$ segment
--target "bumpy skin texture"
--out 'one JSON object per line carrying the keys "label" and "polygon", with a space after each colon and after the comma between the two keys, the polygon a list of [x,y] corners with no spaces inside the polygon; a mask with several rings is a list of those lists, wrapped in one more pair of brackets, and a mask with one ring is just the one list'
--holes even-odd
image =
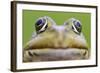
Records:
{"label": "bumpy skin texture", "polygon": [[[89,57],[88,47],[85,39],[81,31],[82,27],[82,26],[79,20],[77,20],[73,18],[69,19],[68,21],[63,24],[65,25],[57,26],[56,23],[49,17],[45,16],[40,18],[36,21],[36,23],[39,19],[38,25],[36,25],[37,31],[38,32],[34,33],[32,39],[28,42],[24,48],[24,52],[23,59],[24,62],[29,62],[46,61],[50,61],[67,60],[75,60],[84,59],[88,59]],[[39,20],[41,19],[43,19],[43,22],[45,19],[45,24],[44,21],[42,25],[42,21]],[[39,25],[40,22],[41,25]]]}

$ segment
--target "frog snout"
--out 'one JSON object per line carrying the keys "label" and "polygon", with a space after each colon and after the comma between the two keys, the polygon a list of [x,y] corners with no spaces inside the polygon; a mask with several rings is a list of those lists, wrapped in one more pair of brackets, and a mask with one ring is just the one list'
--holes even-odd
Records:
{"label": "frog snout", "polygon": [[55,45],[59,47],[62,47],[63,46],[63,42],[64,38],[63,39],[64,36],[61,31],[59,32],[58,33],[56,38],[57,38],[55,41]]}
{"label": "frog snout", "polygon": [[[57,26],[53,29],[55,29],[55,34],[56,32],[55,37],[55,43],[54,41],[55,46],[60,47],[64,47],[64,45],[65,35],[67,35],[67,31],[66,33],[64,32],[65,30],[65,28],[61,26]],[[66,38],[67,38],[67,37],[66,36]]]}

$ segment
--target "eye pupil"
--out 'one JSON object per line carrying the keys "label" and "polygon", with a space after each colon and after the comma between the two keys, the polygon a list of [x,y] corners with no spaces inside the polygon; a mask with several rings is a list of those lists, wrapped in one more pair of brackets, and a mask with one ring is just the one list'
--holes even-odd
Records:
{"label": "eye pupil", "polygon": [[39,25],[43,23],[42,19],[41,19],[37,21],[36,25]]}
{"label": "eye pupil", "polygon": [[80,27],[80,23],[78,22],[75,24],[79,27]]}

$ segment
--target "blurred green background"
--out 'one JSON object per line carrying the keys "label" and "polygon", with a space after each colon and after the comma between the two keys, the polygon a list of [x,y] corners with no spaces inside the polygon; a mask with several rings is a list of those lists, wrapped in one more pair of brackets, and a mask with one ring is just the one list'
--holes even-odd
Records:
{"label": "blurred green background", "polygon": [[62,25],[64,22],[70,18],[75,18],[81,21],[82,25],[82,31],[85,37],[89,47],[89,49],[91,45],[90,41],[91,42],[90,38],[91,40],[90,32],[91,34],[91,27],[90,29],[91,25],[91,14],[90,13],[86,13],[72,12],[62,12],[48,11],[44,11],[30,10],[23,10],[23,11],[22,15],[23,14],[22,18],[23,16],[23,38],[22,36],[23,40],[23,45],[24,47],[26,43],[31,39],[33,31],[34,33],[35,31],[35,25],[34,27],[36,20],[40,17],[45,16],[49,16],[50,17],[55,21],[57,25]]}

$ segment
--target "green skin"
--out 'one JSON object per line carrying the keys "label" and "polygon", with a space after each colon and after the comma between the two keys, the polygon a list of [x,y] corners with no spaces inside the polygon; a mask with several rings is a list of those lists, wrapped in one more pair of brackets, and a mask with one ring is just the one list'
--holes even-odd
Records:
{"label": "green skin", "polygon": [[38,34],[35,33],[33,36],[33,38],[28,42],[24,48],[24,56],[23,61],[26,62],[42,61],[48,61],[69,60],[87,59],[88,59],[88,47],[85,39],[82,33],[82,32],[78,34],[73,31],[71,27],[72,27],[72,23],[74,19],[70,19],[66,22],[65,23],[64,25],[59,25],[61,26],[56,25],[54,21],[52,21],[52,19],[48,17],[47,16],[48,22],[48,26],[46,30]]}

